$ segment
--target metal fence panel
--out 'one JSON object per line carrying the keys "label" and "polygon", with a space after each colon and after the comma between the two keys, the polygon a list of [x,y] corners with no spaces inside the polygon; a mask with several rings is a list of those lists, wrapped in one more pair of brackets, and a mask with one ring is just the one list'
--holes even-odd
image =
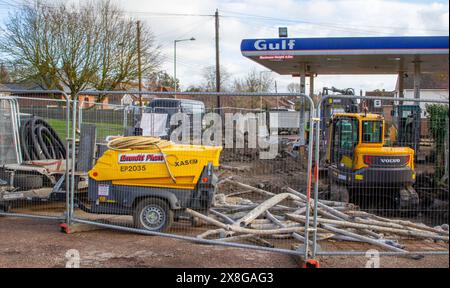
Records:
{"label": "metal fence panel", "polygon": [[[59,91],[44,91],[47,96],[55,96],[52,98],[32,97],[36,94],[42,95],[43,91],[8,91],[11,96],[1,95],[0,100],[1,127],[0,140],[1,149],[0,178],[0,215],[43,219],[70,220],[67,213],[68,205],[68,176],[67,169],[70,165],[70,161],[67,157],[68,145],[70,102],[66,94]],[[29,97],[14,95],[26,93]]]}
{"label": "metal fence panel", "polygon": [[[129,107],[96,103],[80,102],[78,110],[78,125],[72,126],[82,130],[90,124],[96,127],[95,137],[96,141],[95,166],[89,171],[79,171],[75,167],[71,183],[79,183],[73,190],[74,209],[71,221],[134,232],[178,238],[199,242],[282,252],[305,256],[304,239],[308,238],[309,224],[294,222],[286,214],[302,214],[308,216],[311,181],[312,144],[297,151],[290,150],[297,135],[279,135],[264,106],[256,105],[276,96],[283,97],[282,93],[258,95],[247,93],[238,94],[214,93],[177,93],[177,99],[186,99],[180,104],[173,104],[175,100],[164,100],[164,105],[158,104],[141,107]],[[144,150],[114,142],[118,135],[154,135],[172,141],[176,146],[166,146],[166,142],[159,142]],[[219,109],[207,105],[219,94],[225,106]],[[173,97],[173,93],[144,93],[159,98]],[[215,159],[219,149],[191,145],[223,146],[219,159]],[[296,95],[306,98],[310,105],[309,115],[314,115],[312,99],[304,95]],[[102,92],[102,94],[120,95],[128,92]],[[255,103],[246,106],[241,103]],[[74,139],[74,145],[81,141]]]}
{"label": "metal fence panel", "polygon": [[[322,102],[349,96],[328,96],[319,103],[316,114],[312,100],[304,95],[296,95],[309,101],[304,137],[300,137],[298,129],[284,131],[285,126],[300,127],[290,122],[300,120],[298,112],[288,111],[292,116],[287,124],[266,107],[273,97],[292,97],[292,94],[277,94],[177,93],[177,98],[186,100],[181,104],[138,107],[68,100],[70,98],[47,99],[35,97],[1,97],[1,186],[0,215],[49,219],[65,219],[68,224],[75,222],[152,235],[158,235],[207,243],[296,254],[306,258],[324,255],[365,255],[368,248],[378,248],[380,255],[390,256],[420,254],[425,255],[448,254],[448,192],[448,115],[437,118],[412,105],[401,105],[399,100],[380,97],[365,97],[355,102],[363,113],[356,119],[340,113],[340,120],[323,111]],[[164,142],[147,142],[153,149],[142,149],[133,144],[110,141],[121,137],[136,135],[157,136],[175,143],[173,147]],[[368,101],[378,100],[375,115],[364,110]],[[416,100],[421,103],[438,104],[448,109],[448,101]],[[173,93],[144,93],[155,98],[171,98]],[[221,146],[220,159],[216,159],[218,151],[194,145]],[[420,201],[409,205],[400,204],[417,194]],[[224,107],[214,108],[216,96],[221,96]],[[314,206],[310,208],[311,190],[314,183]],[[103,92],[97,93],[117,95],[128,92]],[[306,146],[299,145],[299,138],[306,138]],[[53,95],[66,95],[56,91],[47,91]],[[53,143],[56,136],[61,139],[60,144]],[[409,167],[411,171],[398,174]],[[79,94],[97,94],[90,91]],[[372,122],[363,120],[370,116]]]}
{"label": "metal fence panel", "polygon": [[[366,255],[368,249],[379,249],[380,255],[448,254],[448,176],[448,167],[445,163],[445,147],[448,136],[448,101],[438,100],[415,100],[415,103],[426,103],[426,114],[419,105],[405,105],[397,98],[349,96],[336,95],[324,97],[318,105],[315,122],[320,129],[315,130],[315,168],[313,236],[313,257],[323,255]],[[332,114],[324,109],[332,109],[334,99],[353,99],[361,114],[338,113]],[[368,102],[377,100],[378,108],[368,111]],[[321,237],[319,229],[329,233],[328,237]],[[438,118],[433,110],[441,110]]]}

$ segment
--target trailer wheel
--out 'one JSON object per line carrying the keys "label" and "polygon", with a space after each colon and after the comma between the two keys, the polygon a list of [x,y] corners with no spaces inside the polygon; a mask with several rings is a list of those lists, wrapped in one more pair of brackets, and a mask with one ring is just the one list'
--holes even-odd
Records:
{"label": "trailer wheel", "polygon": [[133,218],[135,227],[146,230],[153,231],[163,232],[169,229],[173,222],[174,214],[166,202],[160,199],[151,199],[147,198],[140,201],[136,207],[134,211]]}

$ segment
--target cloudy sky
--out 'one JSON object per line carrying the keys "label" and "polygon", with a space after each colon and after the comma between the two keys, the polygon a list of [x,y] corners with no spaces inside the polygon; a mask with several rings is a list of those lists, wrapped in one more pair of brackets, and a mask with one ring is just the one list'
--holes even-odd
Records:
{"label": "cloudy sky", "polygon": [[[253,68],[262,71],[263,67],[243,57],[240,52],[241,39],[278,37],[278,26],[288,27],[290,37],[364,36],[449,35],[449,4],[447,0],[283,0],[130,0],[115,0],[131,17],[145,21],[151,28],[163,50],[165,61],[162,68],[172,75],[173,71],[173,40],[195,37],[196,41],[177,43],[177,75],[183,88],[201,83],[201,68],[214,64],[215,59],[214,42],[214,13],[217,8],[220,14],[220,49],[221,63],[233,77],[242,77]],[[394,90],[396,76],[319,76],[315,86],[318,92],[323,86],[350,87],[365,91],[376,89]],[[22,0],[0,0],[0,21],[4,21],[8,14]],[[278,92],[284,92],[288,83],[300,81],[290,76],[282,76],[272,73],[278,84]]]}

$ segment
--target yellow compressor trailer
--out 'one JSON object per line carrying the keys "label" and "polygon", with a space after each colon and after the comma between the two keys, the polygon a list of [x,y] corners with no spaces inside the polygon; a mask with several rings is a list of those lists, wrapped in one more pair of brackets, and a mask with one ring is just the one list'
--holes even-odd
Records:
{"label": "yellow compressor trailer", "polygon": [[140,137],[121,137],[108,142],[108,149],[97,161],[93,168],[88,172],[89,180],[87,201],[88,205],[83,206],[89,213],[123,215],[132,215],[135,227],[155,231],[164,231],[168,229],[175,218],[183,214],[185,208],[189,208],[206,214],[211,205],[215,191],[217,179],[213,172],[213,167],[219,165],[219,158],[222,147],[214,147],[194,145],[181,145],[156,138],[139,136]]}

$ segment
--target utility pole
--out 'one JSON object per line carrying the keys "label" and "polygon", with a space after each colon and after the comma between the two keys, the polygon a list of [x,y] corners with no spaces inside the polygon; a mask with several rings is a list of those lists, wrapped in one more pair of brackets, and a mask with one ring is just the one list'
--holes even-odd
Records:
{"label": "utility pole", "polygon": [[140,21],[137,21],[137,44],[138,64],[138,82],[139,100],[139,104],[142,108],[143,105],[142,100],[142,93],[141,95],[142,89],[142,80],[141,61],[141,32]]}
{"label": "utility pole", "polygon": [[[221,82],[220,75],[220,71],[219,52],[219,14],[218,9],[216,9],[215,16],[215,38],[216,58],[216,92],[220,92],[221,91],[220,82]],[[217,109],[220,109],[221,105],[220,95],[217,95]]]}

